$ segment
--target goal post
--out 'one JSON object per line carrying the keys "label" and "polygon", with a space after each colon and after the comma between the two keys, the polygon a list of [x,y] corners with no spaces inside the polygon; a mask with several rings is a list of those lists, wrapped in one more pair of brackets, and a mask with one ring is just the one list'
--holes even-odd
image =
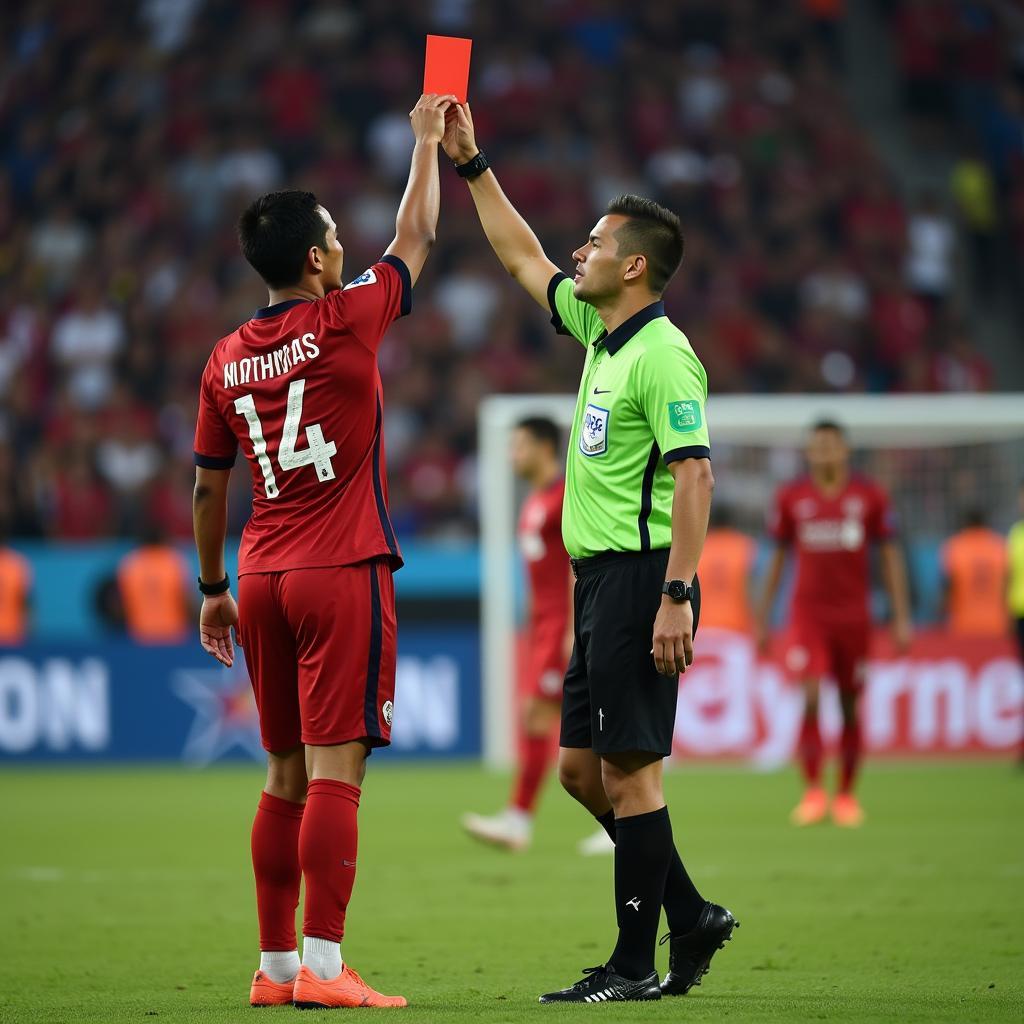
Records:
{"label": "goal post", "polygon": [[[907,535],[936,537],[954,528],[960,510],[971,501],[982,507],[1000,528],[1013,516],[1016,492],[1024,476],[1024,394],[968,395],[728,395],[711,397],[707,410],[716,478],[716,498],[741,511],[740,521],[758,530],[776,485],[801,469],[800,449],[808,427],[823,417],[841,423],[861,461],[890,491]],[[547,415],[568,432],[576,399],[569,395],[488,396],[479,409],[479,505],[481,540],[481,665],[484,761],[490,767],[507,767],[514,755],[516,592],[518,554],[516,550],[517,491],[509,456],[511,436],[517,422],[530,415]]]}

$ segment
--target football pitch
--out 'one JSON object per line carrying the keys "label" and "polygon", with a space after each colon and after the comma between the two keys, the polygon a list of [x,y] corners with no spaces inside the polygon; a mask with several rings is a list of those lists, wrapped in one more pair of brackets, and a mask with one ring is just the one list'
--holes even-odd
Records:
{"label": "football pitch", "polygon": [[[343,954],[376,988],[409,996],[410,1008],[396,1012],[404,1022],[581,1020],[796,1021],[1018,1021],[1024,1011],[1024,773],[1005,763],[869,765],[862,790],[870,821],[859,833],[824,826],[798,832],[785,821],[797,787],[791,773],[760,775],[735,767],[693,767],[674,771],[667,782],[677,842],[703,894],[730,907],[743,924],[698,990],[660,1003],[557,1007],[537,1005],[538,993],[568,984],[606,957],[614,940],[610,857],[583,860],[574,849],[593,823],[550,783],[531,850],[516,856],[480,847],[461,834],[456,820],[463,810],[496,810],[506,794],[506,780],[467,766],[400,767],[377,756],[364,784],[357,889],[349,914]],[[6,770],[0,774],[3,815],[0,853],[0,1022],[202,1022],[283,1021],[300,1013],[290,1007],[250,1010],[246,996],[258,954],[247,836],[262,777],[257,767],[192,772],[180,769]],[[300,1018],[311,1021],[355,1011],[323,1011]],[[659,950],[659,971],[665,968],[667,945]]]}

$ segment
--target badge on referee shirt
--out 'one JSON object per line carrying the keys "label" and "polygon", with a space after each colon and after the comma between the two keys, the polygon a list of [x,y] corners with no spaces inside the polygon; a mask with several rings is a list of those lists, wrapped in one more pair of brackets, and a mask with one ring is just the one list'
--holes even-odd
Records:
{"label": "badge on referee shirt", "polygon": [[702,415],[700,405],[696,400],[671,401],[668,405],[669,423],[672,430],[681,433],[688,433],[698,430],[702,425]]}
{"label": "badge on referee shirt", "polygon": [[602,455],[607,451],[608,443],[608,429],[609,411],[590,402],[586,408],[580,428],[579,437],[579,448],[584,455],[590,457]]}

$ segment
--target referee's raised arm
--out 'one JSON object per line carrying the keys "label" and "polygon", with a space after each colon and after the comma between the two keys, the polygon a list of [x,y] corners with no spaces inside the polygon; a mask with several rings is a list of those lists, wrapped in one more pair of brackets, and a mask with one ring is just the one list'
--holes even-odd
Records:
{"label": "referee's raised arm", "polygon": [[447,156],[452,159],[460,176],[466,178],[484,231],[493,249],[505,268],[523,287],[542,308],[548,309],[548,286],[559,270],[546,255],[536,235],[505,195],[476,142],[470,108],[467,104],[453,104],[446,113],[446,123],[442,146]]}

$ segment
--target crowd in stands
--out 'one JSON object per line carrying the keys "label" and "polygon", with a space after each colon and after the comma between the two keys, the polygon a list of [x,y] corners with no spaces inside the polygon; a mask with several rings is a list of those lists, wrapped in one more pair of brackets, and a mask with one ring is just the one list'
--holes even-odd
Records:
{"label": "crowd in stands", "polygon": [[[970,258],[983,276],[993,218],[1011,217],[1024,246],[1021,59],[988,3],[891,3],[910,103],[929,102],[928,116],[987,117],[974,155],[960,167],[949,195],[903,197],[843,95],[837,27],[843,0],[650,0],[633,6],[609,0],[527,0],[512,5],[456,0],[351,0],[28,0],[0,13],[0,533],[78,540],[156,530],[172,538],[189,536],[193,430],[199,377],[213,344],[266,302],[266,291],[238,253],[234,222],[253,195],[285,184],[312,188],[338,221],[349,280],[377,259],[390,240],[412,143],[407,114],[419,92],[426,32],[472,36],[475,54],[470,93],[479,136],[507,192],[564,268],[610,197],[632,190],[659,198],[683,217],[688,251],[665,301],[704,361],[713,392],[975,391],[988,388],[993,373],[972,342],[954,272],[961,235],[950,211],[955,195]],[[405,537],[474,533],[476,417],[481,396],[496,392],[573,392],[582,355],[506,277],[483,239],[466,188],[442,158],[443,209],[437,243],[416,291],[414,314],[393,327],[381,351],[393,517]],[[238,531],[248,515],[248,473],[236,472],[231,528]],[[975,59],[949,63],[949,40]],[[934,7],[949,8],[950,21],[932,22]],[[941,82],[948,111],[931,94]]]}
{"label": "crowd in stands", "polygon": [[877,0],[891,25],[906,108],[916,129],[916,142],[927,149],[939,143],[954,145],[958,155],[950,182],[950,197],[970,251],[974,289],[982,296],[988,295],[1008,272],[1019,298],[1024,280],[1024,6],[1014,0]]}

